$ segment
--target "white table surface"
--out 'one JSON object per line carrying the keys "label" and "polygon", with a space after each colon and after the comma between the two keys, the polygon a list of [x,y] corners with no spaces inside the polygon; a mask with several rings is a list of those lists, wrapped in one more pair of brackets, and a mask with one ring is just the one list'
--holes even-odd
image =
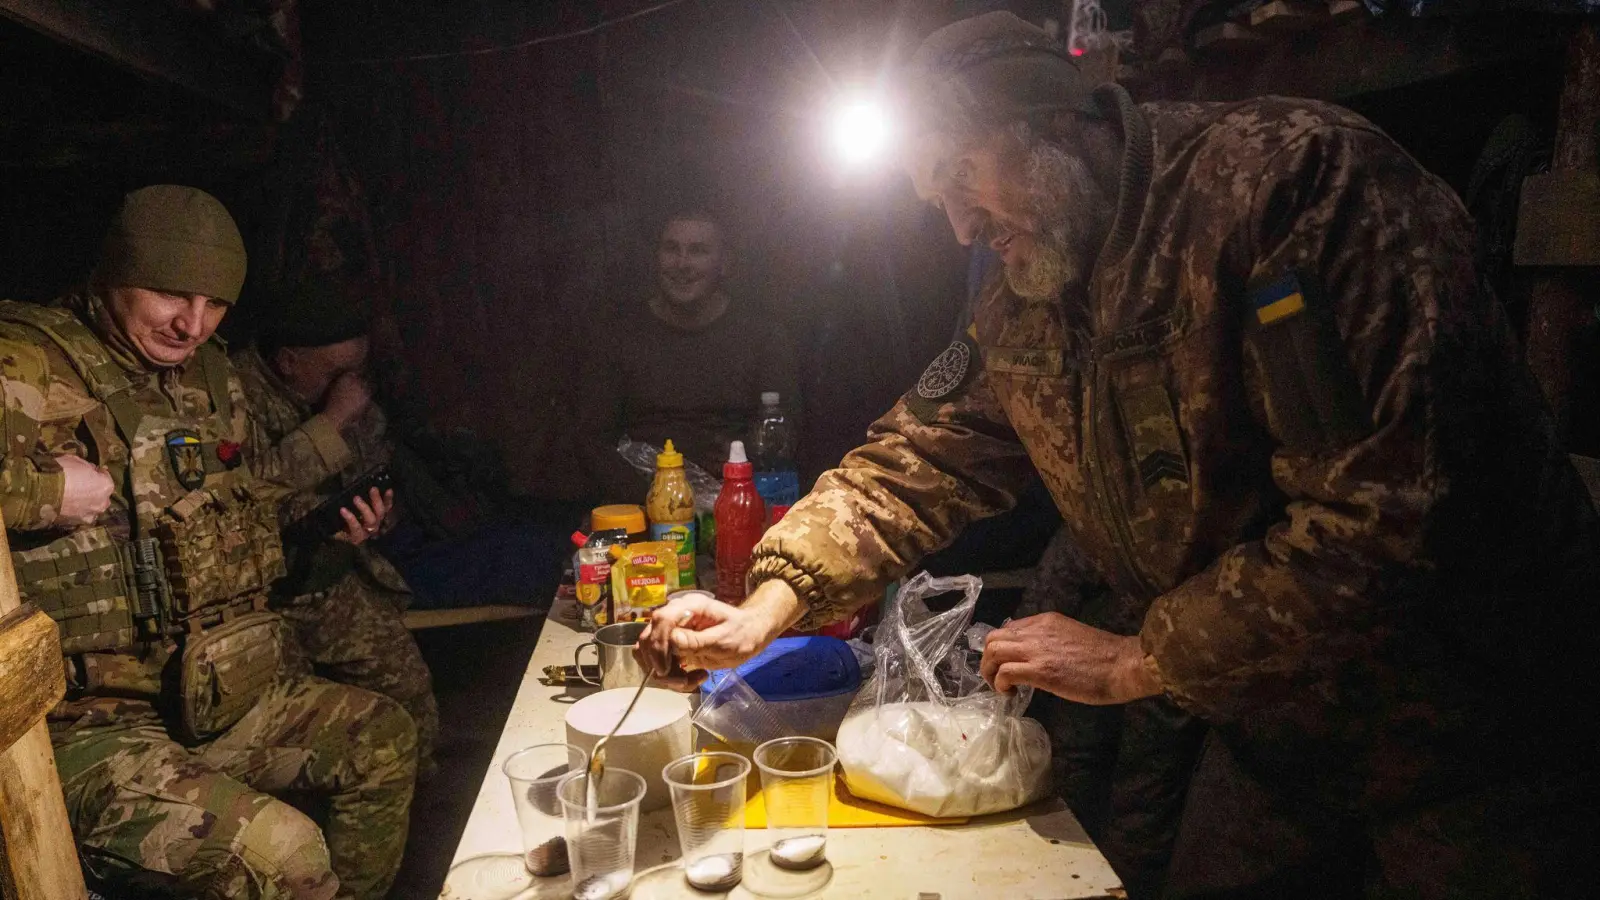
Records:
{"label": "white table surface", "polygon": [[[830,829],[827,867],[804,875],[782,873],[761,861],[759,852],[765,845],[764,829],[750,830],[745,883],[729,894],[708,894],[688,888],[677,861],[679,849],[670,807],[642,815],[639,832],[633,900],[784,897],[846,898],[867,900],[1047,900],[1123,896],[1119,879],[1059,799],[1011,813],[975,819],[962,826]],[[502,762],[514,751],[539,743],[565,740],[564,716],[567,707],[592,689],[545,685],[539,681],[546,665],[571,665],[573,650],[589,637],[576,629],[576,608],[570,598],[559,598],[543,629],[453,860],[440,900],[541,900],[570,897],[570,878],[532,879],[522,869],[520,839],[509,786],[501,771]]]}

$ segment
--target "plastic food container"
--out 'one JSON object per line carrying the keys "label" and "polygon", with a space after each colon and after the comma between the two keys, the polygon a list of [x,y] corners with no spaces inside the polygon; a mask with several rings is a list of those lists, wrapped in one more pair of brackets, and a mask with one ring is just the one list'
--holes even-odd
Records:
{"label": "plastic food container", "polygon": [[[854,653],[845,641],[830,637],[808,636],[777,639],[764,651],[735,670],[759,696],[770,704],[776,714],[799,734],[831,741],[861,685],[861,671]],[[701,688],[702,699],[715,692],[727,670],[713,672]]]}

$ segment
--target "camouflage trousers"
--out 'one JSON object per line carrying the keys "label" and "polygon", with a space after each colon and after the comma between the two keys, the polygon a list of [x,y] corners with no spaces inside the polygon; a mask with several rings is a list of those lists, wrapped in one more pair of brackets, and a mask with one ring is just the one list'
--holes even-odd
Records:
{"label": "camouflage trousers", "polygon": [[352,570],[327,590],[275,605],[275,610],[293,625],[298,642],[318,676],[387,696],[401,703],[416,724],[419,773],[431,770],[440,717],[429,670],[413,635],[405,627],[396,593],[378,586],[358,572]]}
{"label": "camouflage trousers", "polygon": [[[389,698],[311,677],[280,680],[247,715],[215,741],[190,748],[175,742],[148,702],[127,700],[114,723],[75,728],[55,735],[55,753],[73,829],[89,876],[117,891],[164,896],[258,900],[377,900],[385,895],[400,865],[406,839],[415,772],[415,730],[407,714]],[[324,826],[273,794],[301,799],[326,817]]]}

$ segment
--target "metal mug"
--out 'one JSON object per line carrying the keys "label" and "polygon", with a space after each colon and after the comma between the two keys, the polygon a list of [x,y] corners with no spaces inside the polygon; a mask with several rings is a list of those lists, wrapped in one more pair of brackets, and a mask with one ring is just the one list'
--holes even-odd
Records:
{"label": "metal mug", "polygon": [[[574,650],[574,662],[579,668],[578,678],[584,683],[609,689],[624,687],[636,687],[645,681],[645,672],[633,657],[633,648],[647,623],[641,620],[607,625],[597,630],[593,638]],[[601,679],[596,681],[583,672],[581,653],[588,647],[595,647]]]}

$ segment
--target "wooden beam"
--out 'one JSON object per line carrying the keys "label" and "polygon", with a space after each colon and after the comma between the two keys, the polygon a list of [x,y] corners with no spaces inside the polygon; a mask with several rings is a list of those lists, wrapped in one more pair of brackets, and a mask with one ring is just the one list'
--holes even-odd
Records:
{"label": "wooden beam", "polygon": [[1513,262],[1520,266],[1600,266],[1600,172],[1566,169],[1533,175],[1524,179],[1520,196]]}
{"label": "wooden beam", "polygon": [[1329,20],[1330,10],[1327,4],[1318,0],[1275,0],[1251,10],[1248,24],[1257,31],[1274,34],[1282,34],[1306,31],[1324,24]]}
{"label": "wooden beam", "polygon": [[[1584,413],[1593,407],[1593,385],[1586,382],[1583,368],[1575,363],[1582,335],[1594,327],[1593,310],[1596,297],[1594,269],[1566,267],[1542,269],[1530,292],[1526,352],[1528,363],[1554,414],[1558,434],[1564,439],[1569,435],[1581,401]],[[1600,159],[1600,137],[1595,133],[1600,124],[1600,33],[1592,22],[1585,22],[1571,39],[1567,49],[1565,81],[1562,90],[1550,175],[1581,183],[1585,176],[1592,178]],[[1545,228],[1543,223],[1522,222],[1519,214],[1518,249],[1522,249],[1524,225],[1536,229]],[[1530,179],[1524,181],[1525,193],[1531,183],[1536,196],[1547,182]]]}
{"label": "wooden beam", "polygon": [[29,603],[0,617],[0,681],[0,747],[9,747],[47,714],[65,694],[65,680],[57,625],[53,620]]}
{"label": "wooden beam", "polygon": [[[85,900],[87,894],[54,760],[53,749],[45,722],[40,719],[9,747],[0,748],[0,846],[0,883],[4,884],[7,900]],[[21,608],[7,537],[0,526],[0,617]],[[56,674],[63,673],[57,656]],[[0,668],[10,664],[8,660],[0,659]]]}
{"label": "wooden beam", "polygon": [[1332,0],[1327,5],[1330,18],[1333,22],[1342,22],[1369,17],[1369,12],[1362,0]]}
{"label": "wooden beam", "polygon": [[411,610],[404,613],[403,620],[408,629],[415,630],[525,618],[546,615],[545,611],[534,607],[506,605],[489,605],[483,606],[427,610]]}
{"label": "wooden beam", "polygon": [[1196,33],[1193,44],[1197,52],[1230,54],[1251,53],[1264,49],[1273,42],[1269,37],[1244,26],[1229,21],[1202,29]]}
{"label": "wooden beam", "polygon": [[1271,94],[1338,100],[1412,84],[1518,59],[1543,58],[1563,46],[1575,28],[1575,21],[1559,17],[1499,16],[1478,19],[1394,18],[1347,27],[1322,28],[1269,43],[1264,52],[1242,58],[1227,54],[1210,54],[1198,70],[1192,96],[1212,100],[1233,100]]}
{"label": "wooden beam", "polygon": [[269,117],[272,93],[281,65],[277,59],[242,42],[227,41],[220,33],[201,28],[194,18],[168,3],[121,0],[0,0],[0,14],[62,43],[103,58],[147,78],[167,83],[256,119]]}

